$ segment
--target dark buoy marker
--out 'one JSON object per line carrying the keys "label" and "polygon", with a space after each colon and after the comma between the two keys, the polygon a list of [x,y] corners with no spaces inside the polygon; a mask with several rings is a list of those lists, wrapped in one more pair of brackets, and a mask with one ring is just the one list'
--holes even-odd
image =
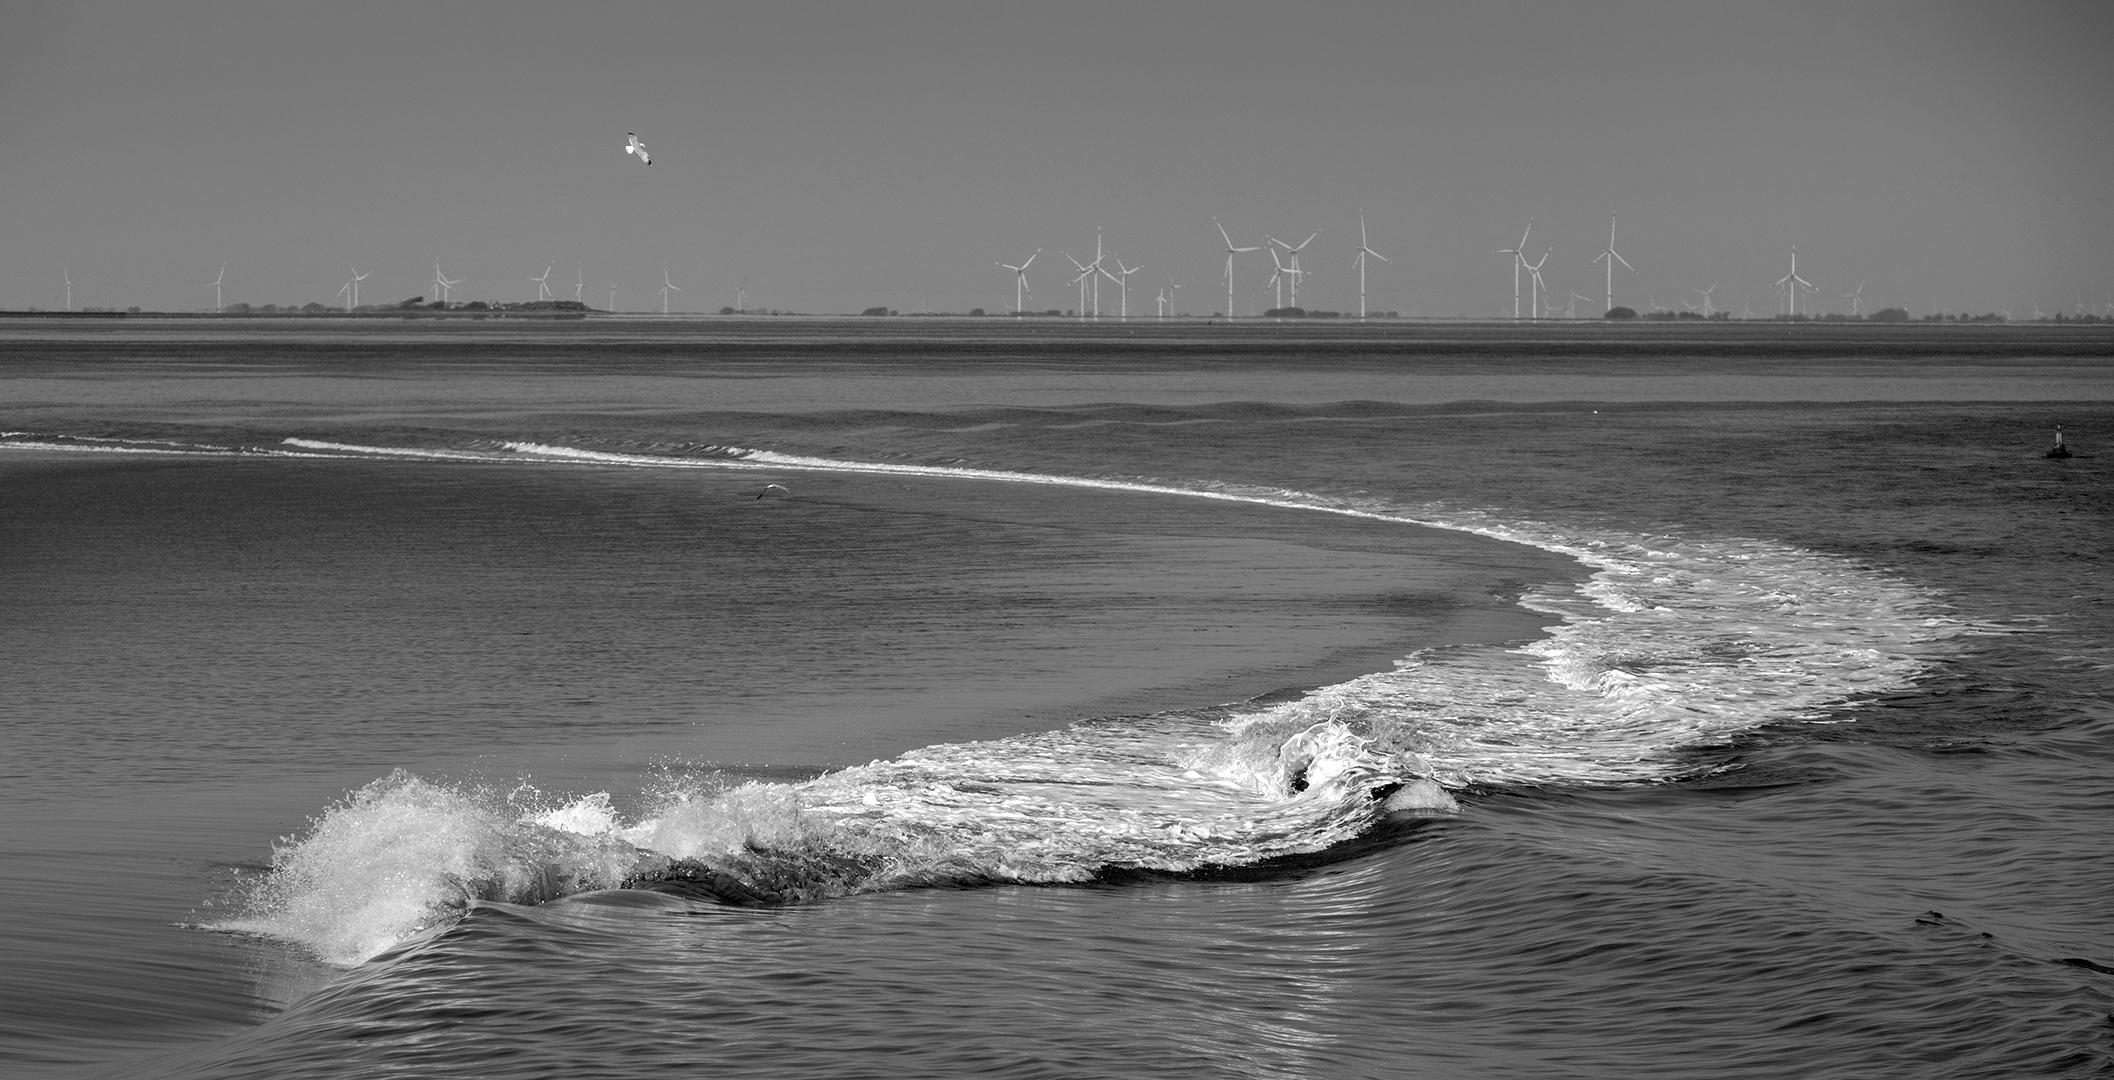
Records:
{"label": "dark buoy marker", "polygon": [[2066,447],[2060,425],[2056,425],[2055,432],[2055,443],[2052,449],[2046,452],[2043,457],[2053,459],[2064,459],[2072,456]]}

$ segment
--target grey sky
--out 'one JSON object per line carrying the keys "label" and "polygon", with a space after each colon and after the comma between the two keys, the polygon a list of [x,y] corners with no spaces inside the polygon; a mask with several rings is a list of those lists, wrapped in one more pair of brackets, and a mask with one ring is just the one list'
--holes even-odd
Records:
{"label": "grey sky", "polygon": [[[1060,250],[1090,259],[1096,230],[1132,266],[1134,314],[1174,275],[1185,311],[1224,307],[1216,214],[1243,245],[1323,231],[1307,255],[1307,307],[1356,308],[1356,214],[1365,209],[1374,248],[1395,261],[1369,271],[1371,306],[1430,314],[1492,314],[1511,305],[1512,273],[1500,255],[1530,218],[1553,290],[1598,296],[1608,211],[1622,215],[1617,246],[1642,273],[1617,275],[1617,302],[1675,305],[1716,280],[1720,306],[1766,313],[1796,243],[1800,269],[1831,308],[1863,278],[1867,302],[1976,311],[2106,305],[2112,293],[2114,34],[2094,3],[1407,4],[220,4],[0,2],[0,307],[59,306],[66,266],[78,306],[207,307],[223,259],[228,302],[329,303],[356,264],[368,303],[424,293],[437,256],[465,299],[530,300],[545,264],[561,299],[582,273],[589,303],[652,309],[665,263],[687,311],[730,305],[745,274],[751,305],[814,311],[1010,308],[1012,275],[992,264],[1045,249],[1029,274],[1036,308],[1074,306]],[[1237,309],[1263,305],[1267,255],[1236,263]],[[647,168],[622,153],[626,131],[638,131],[655,157]]]}

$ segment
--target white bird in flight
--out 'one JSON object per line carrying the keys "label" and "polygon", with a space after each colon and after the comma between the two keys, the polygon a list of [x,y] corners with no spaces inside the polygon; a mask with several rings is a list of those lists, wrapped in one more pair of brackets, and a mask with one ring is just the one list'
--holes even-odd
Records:
{"label": "white bird in flight", "polygon": [[626,150],[626,154],[635,154],[642,163],[650,164],[650,158],[646,149],[635,133],[629,133],[629,144]]}

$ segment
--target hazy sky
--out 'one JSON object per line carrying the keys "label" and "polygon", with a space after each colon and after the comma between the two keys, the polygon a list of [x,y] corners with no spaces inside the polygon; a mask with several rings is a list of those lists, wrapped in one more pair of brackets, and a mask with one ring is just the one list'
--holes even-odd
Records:
{"label": "hazy sky", "polygon": [[[993,264],[1043,252],[1028,274],[1037,309],[1076,304],[1062,252],[1090,260],[1096,235],[1132,266],[1134,314],[1173,276],[1186,312],[1225,307],[1217,215],[1242,245],[1322,234],[1306,252],[1305,306],[1355,310],[1358,211],[1371,231],[1370,306],[1431,315],[1491,315],[1512,305],[1509,247],[1529,220],[1552,290],[1598,297],[1609,211],[1621,215],[1616,246],[1641,273],[1617,273],[1617,303],[1677,305],[1715,281],[1719,306],[1767,313],[1792,253],[1831,309],[1862,280],[1872,306],[2064,312],[2114,295],[2114,21],[2099,3],[1110,3],[402,4],[0,3],[0,308],[58,307],[70,272],[75,307],[209,308],[223,259],[228,303],[329,303],[357,265],[366,303],[424,294],[437,257],[466,299],[528,300],[545,265],[560,299],[584,276],[588,302],[654,310],[665,264],[681,311],[730,305],[745,274],[750,306],[813,311],[1010,309],[1013,277]],[[1236,262],[1236,310],[1266,306],[1267,254]],[[647,140],[651,167],[622,153],[627,130]]]}

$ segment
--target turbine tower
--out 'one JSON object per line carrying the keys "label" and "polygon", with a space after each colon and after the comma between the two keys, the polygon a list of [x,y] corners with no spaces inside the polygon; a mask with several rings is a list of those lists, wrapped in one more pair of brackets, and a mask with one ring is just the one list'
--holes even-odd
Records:
{"label": "turbine tower", "polygon": [[62,277],[64,282],[65,292],[64,310],[70,312],[71,308],[70,298],[72,283],[70,280],[70,273],[62,263]]}
{"label": "turbine tower", "polygon": [[614,303],[614,296],[617,288],[615,283],[611,282],[608,287],[608,310],[613,313],[615,312]]}
{"label": "turbine tower", "polygon": [[1708,320],[1714,312],[1712,301],[1712,295],[1720,283],[1714,283],[1711,287],[1704,289],[1696,289],[1701,295],[1700,314]]}
{"label": "turbine tower", "polygon": [[214,282],[209,283],[216,291],[216,301],[215,310],[218,314],[223,311],[222,294],[222,285],[227,264],[224,262]]}
{"label": "turbine tower", "polygon": [[681,292],[680,288],[672,285],[667,267],[664,265],[664,285],[660,293],[663,300],[663,314],[669,314],[669,291]]}
{"label": "turbine tower", "polygon": [[576,289],[575,302],[580,303],[584,303],[584,271],[576,267]]}
{"label": "turbine tower", "polygon": [[1284,309],[1284,281],[1291,271],[1279,254],[1277,248],[1273,246],[1270,250],[1275,270],[1265,286],[1275,288],[1275,298],[1274,309]]}
{"label": "turbine tower", "polygon": [[1225,316],[1230,319],[1234,317],[1234,288],[1232,275],[1234,255],[1260,250],[1261,246],[1239,247],[1235,246],[1221,223],[1214,216],[1213,221],[1220,231],[1225,242],[1226,266],[1224,277],[1227,289],[1227,301]]}
{"label": "turbine tower", "polygon": [[526,279],[539,285],[538,291],[537,302],[541,302],[550,299],[551,295],[547,287],[547,278],[554,266],[553,264],[548,266],[542,276]]}
{"label": "turbine tower", "polygon": [[342,286],[339,295],[346,297],[347,308],[346,309],[349,314],[353,311],[354,302],[352,296],[353,282],[349,281]]}
{"label": "turbine tower", "polygon": [[736,309],[739,314],[746,314],[746,282],[749,275],[745,274],[737,288],[737,300]]}
{"label": "turbine tower", "polygon": [[1610,237],[1607,248],[1593,260],[1594,262],[1607,261],[1605,310],[1612,310],[1612,268],[1618,260],[1635,275],[1637,271],[1613,248],[1616,215],[1611,211]]}
{"label": "turbine tower", "polygon": [[1042,249],[1038,248],[1028,259],[1016,266],[1000,262],[995,264],[1014,272],[1016,279],[1016,317],[1022,314],[1024,296],[1032,295],[1025,280],[1025,271],[1039,254]]}
{"label": "turbine tower", "polygon": [[1865,283],[1862,279],[1857,289],[1851,293],[1842,295],[1852,300],[1851,315],[1861,317],[1868,314],[1868,310],[1861,299],[1861,292]]}
{"label": "turbine tower", "polygon": [[1390,262],[1386,258],[1370,248],[1367,239],[1365,220],[1361,211],[1359,216],[1361,241],[1358,252],[1354,259],[1359,272],[1360,292],[1359,319],[1364,320],[1367,314],[1366,297],[1366,267],[1368,257],[1377,258],[1384,262]]}
{"label": "turbine tower", "polygon": [[358,307],[359,282],[363,281],[367,276],[371,276],[372,271],[362,275],[355,267],[349,267],[354,275],[350,284],[350,304],[348,311]]}
{"label": "turbine tower", "polygon": [[1532,218],[1523,232],[1521,241],[1513,249],[1496,249],[1494,253],[1511,255],[1513,259],[1515,282],[1515,292],[1513,312],[1512,316],[1516,321],[1519,317],[1520,301],[1520,271],[1525,265],[1523,253],[1527,237],[1531,232]]}

